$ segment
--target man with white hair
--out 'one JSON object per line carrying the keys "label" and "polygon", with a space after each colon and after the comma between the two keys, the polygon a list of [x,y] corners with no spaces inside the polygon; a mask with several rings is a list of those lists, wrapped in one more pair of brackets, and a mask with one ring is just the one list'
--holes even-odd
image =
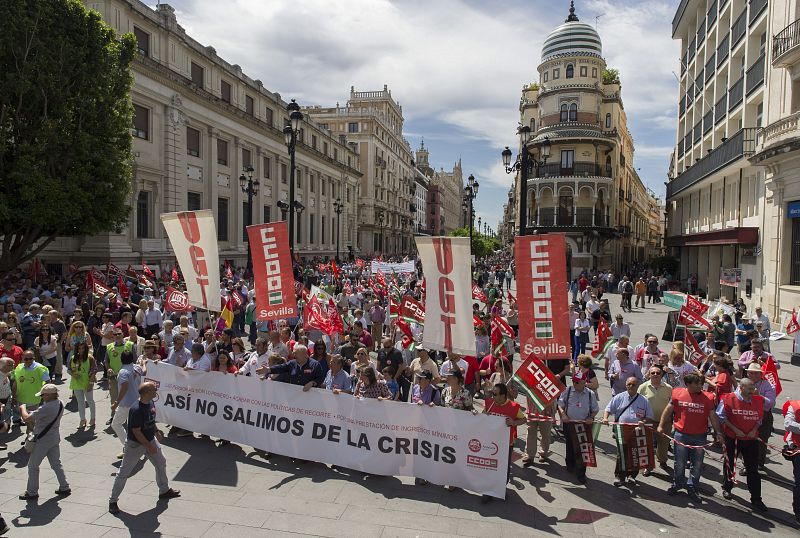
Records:
{"label": "man with white hair", "polygon": [[764,314],[761,307],[757,306],[755,309],[755,313],[752,319],[754,326],[760,321],[763,323],[763,329],[769,332],[770,330],[770,322],[769,317]]}
{"label": "man with white hair", "polygon": [[270,366],[264,366],[256,370],[259,375],[278,374],[288,374],[288,383],[303,386],[303,391],[307,391],[315,387],[322,387],[325,379],[321,365],[314,359],[309,357],[308,349],[305,345],[297,343],[294,347],[292,354],[294,358],[285,364]]}

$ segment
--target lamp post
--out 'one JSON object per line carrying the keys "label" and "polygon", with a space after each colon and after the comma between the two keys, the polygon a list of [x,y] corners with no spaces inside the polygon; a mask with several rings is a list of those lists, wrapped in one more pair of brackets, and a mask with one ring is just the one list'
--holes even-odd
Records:
{"label": "lamp post", "polygon": [[383,211],[378,211],[377,216],[380,231],[379,240],[379,250],[382,255],[384,248],[384,238],[383,233],[384,217],[385,219]]}
{"label": "lamp post", "polygon": [[[243,167],[243,173],[239,176],[239,181],[242,192],[247,195],[248,201],[248,207],[249,215],[247,215],[247,225],[253,224],[253,197],[257,195],[258,191],[259,183],[258,179],[253,179],[254,168],[250,165]],[[246,234],[247,240],[247,271],[249,274],[252,270],[252,255],[250,245],[249,234]]]}
{"label": "lamp post", "polygon": [[472,250],[473,238],[474,210],[473,202],[477,195],[479,188],[479,184],[475,179],[474,175],[471,174],[468,178],[467,184],[464,189],[464,202],[467,208],[468,213],[467,224],[469,228],[470,250]]}
{"label": "lamp post", "polygon": [[282,215],[282,220],[286,221],[287,217],[287,212],[289,207],[288,203],[281,200],[277,201],[277,205]]}
{"label": "lamp post", "polygon": [[537,168],[545,164],[550,154],[550,148],[551,144],[549,138],[545,137],[543,141],[539,144],[541,157],[541,161],[534,159],[529,155],[528,148],[528,144],[530,140],[531,130],[529,126],[523,126],[518,129],[521,151],[515,162],[511,164],[512,151],[507,147],[502,152],[502,161],[507,174],[520,171],[519,198],[519,224],[518,235],[523,236],[527,234],[527,191],[528,169],[531,161]]}
{"label": "lamp post", "polygon": [[339,197],[337,197],[333,204],[334,211],[337,215],[336,226],[336,261],[339,262],[340,246],[340,217],[344,207]]}
{"label": "lamp post", "polygon": [[[285,126],[283,131],[288,152],[290,159],[290,169],[288,202],[290,207],[294,208],[296,203],[294,190],[295,184],[295,151],[300,128],[300,122],[303,116],[298,105],[293,98],[286,108],[289,115],[290,125]],[[293,251],[295,238],[294,225],[295,224],[293,211],[288,211],[289,243],[290,247],[290,251]]]}

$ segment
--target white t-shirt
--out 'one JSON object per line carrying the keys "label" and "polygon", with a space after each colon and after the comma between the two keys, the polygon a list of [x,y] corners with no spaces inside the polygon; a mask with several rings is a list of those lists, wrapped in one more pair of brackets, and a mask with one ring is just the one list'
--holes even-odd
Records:
{"label": "white t-shirt", "polygon": [[[443,362],[440,368],[440,376],[444,377],[449,374],[452,368],[451,366],[451,362],[448,360]],[[468,372],[469,365],[463,358],[458,360],[457,365],[462,371],[466,380]]]}
{"label": "white t-shirt", "polygon": [[254,351],[246,362],[239,370],[239,375],[246,375],[257,376],[256,370],[268,364],[268,360],[271,355],[269,352],[259,355]]}
{"label": "white t-shirt", "polygon": [[197,370],[205,372],[210,372],[212,365],[211,359],[208,354],[204,354],[196,361],[192,357],[187,364],[187,367],[190,369]]}
{"label": "white t-shirt", "polygon": [[580,318],[575,320],[574,329],[574,333],[577,338],[581,333],[580,328],[590,328],[591,325],[588,319],[580,319]]}

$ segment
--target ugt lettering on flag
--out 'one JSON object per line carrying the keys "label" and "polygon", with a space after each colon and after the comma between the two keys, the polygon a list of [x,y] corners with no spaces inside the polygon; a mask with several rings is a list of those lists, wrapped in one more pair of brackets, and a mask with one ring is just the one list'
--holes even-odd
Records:
{"label": "ugt lettering on flag", "polygon": [[560,381],[558,377],[553,374],[535,354],[531,353],[526,360],[522,363],[513,376],[522,391],[527,395],[540,411],[542,411],[556,400],[565,389],[564,385]]}

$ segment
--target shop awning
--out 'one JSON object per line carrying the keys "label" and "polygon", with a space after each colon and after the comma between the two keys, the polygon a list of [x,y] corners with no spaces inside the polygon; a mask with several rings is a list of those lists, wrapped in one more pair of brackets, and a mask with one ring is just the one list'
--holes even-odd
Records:
{"label": "shop awning", "polygon": [[666,237],[666,245],[671,247],[676,246],[698,246],[721,245],[754,245],[758,244],[759,236],[759,228],[755,227],[735,227],[715,231]]}

